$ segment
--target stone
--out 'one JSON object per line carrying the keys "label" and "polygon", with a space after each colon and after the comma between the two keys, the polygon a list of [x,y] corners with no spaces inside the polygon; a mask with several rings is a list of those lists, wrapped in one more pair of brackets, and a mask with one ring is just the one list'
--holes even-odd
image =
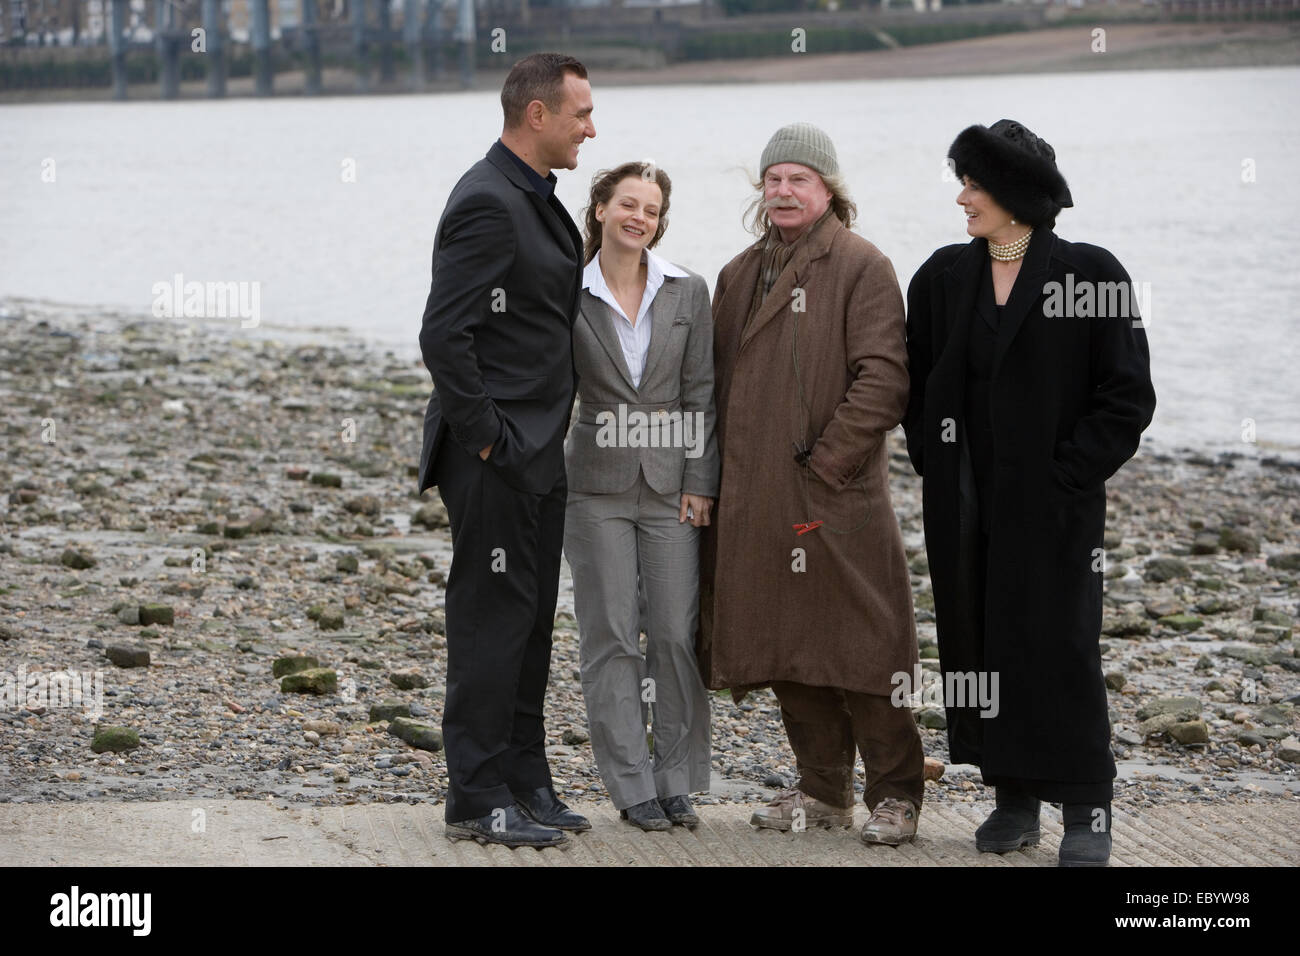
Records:
{"label": "stone", "polygon": [[337,675],[334,670],[327,668],[312,668],[283,676],[281,680],[281,692],[288,693],[333,694],[337,689]]}
{"label": "stone", "polygon": [[340,608],[329,607],[331,608],[323,608],[318,618],[318,625],[321,630],[341,630],[345,624],[344,611]]}
{"label": "stone", "polygon": [[441,636],[445,636],[446,630],[446,625],[445,610],[440,608],[429,611],[426,617],[424,628],[426,632]]}
{"label": "stone", "polygon": [[568,728],[563,731],[561,739],[563,744],[571,746],[582,745],[588,743],[590,739],[588,734],[582,731]]}
{"label": "stone", "polygon": [[1212,595],[1198,601],[1194,606],[1194,610],[1201,614],[1219,614],[1232,609],[1234,605],[1232,602],[1216,595]]}
{"label": "stone", "polygon": [[1141,721],[1136,731],[1144,738],[1168,732],[1171,727],[1180,722],[1177,714],[1162,713]]}
{"label": "stone", "polygon": [[401,690],[409,690],[425,688],[430,684],[428,678],[414,668],[408,668],[390,673],[389,678],[393,685]]}
{"label": "stone", "polygon": [[442,749],[443,744],[441,730],[434,725],[413,720],[407,717],[397,717],[390,722],[388,729],[389,734],[399,738],[411,746],[421,750],[436,752]]}
{"label": "stone", "polygon": [[117,612],[117,618],[121,623],[138,626],[140,623],[140,609],[139,605],[132,604],[121,607]]}
{"label": "stone", "polygon": [[381,514],[382,508],[380,500],[376,496],[367,494],[349,499],[344,506],[349,513],[360,514],[371,517],[377,517]]}
{"label": "stone", "polygon": [[1185,607],[1177,601],[1161,598],[1148,602],[1143,609],[1150,618],[1158,620],[1160,618],[1183,613]]}
{"label": "stone", "polygon": [[1209,742],[1208,726],[1204,720],[1196,719],[1197,720],[1183,721],[1174,724],[1167,729],[1167,734],[1182,745],[1205,744]]}
{"label": "stone", "polygon": [[1191,547],[1191,553],[1195,555],[1211,555],[1217,553],[1220,548],[1219,536],[1212,532],[1200,532],[1195,535]]}
{"label": "stone", "polygon": [[1271,644],[1286,640],[1291,637],[1292,631],[1290,627],[1284,627],[1268,624],[1259,624],[1254,628],[1251,638],[1252,643]]}
{"label": "stone", "polygon": [[936,708],[923,708],[917,716],[917,721],[923,728],[942,730],[946,729],[946,716],[943,711]]}
{"label": "stone", "polygon": [[923,781],[938,781],[942,778],[946,768],[944,763],[936,758],[926,756],[924,759],[923,772]]}
{"label": "stone", "polygon": [[1151,623],[1144,617],[1133,613],[1125,613],[1104,623],[1102,630],[1107,636],[1116,637],[1136,637],[1150,634],[1152,627]]}
{"label": "stone", "polygon": [[146,647],[119,644],[110,646],[105,649],[105,655],[114,665],[124,668],[146,667],[150,666],[150,652]]}
{"label": "stone", "polygon": [[249,532],[255,534],[263,534],[268,533],[274,530],[274,526],[277,519],[275,512],[263,509],[255,512],[249,521]]}
{"label": "stone", "polygon": [[319,660],[313,656],[297,655],[299,656],[286,656],[278,658],[272,663],[272,676],[278,678],[312,669],[317,669],[321,667]]}
{"label": "stone", "polygon": [[1300,552],[1291,552],[1280,554],[1272,555],[1267,558],[1267,565],[1272,568],[1289,571],[1300,571]]}
{"label": "stone", "polygon": [[83,570],[96,567],[98,562],[95,558],[84,552],[68,546],[61,554],[60,561],[62,565],[75,570]]}
{"label": "stone", "polygon": [[130,728],[101,725],[96,729],[91,746],[92,752],[101,753],[107,752],[118,753],[135,749],[141,746],[137,731]]}
{"label": "stone", "polygon": [[1106,674],[1104,678],[1106,687],[1111,690],[1118,691],[1122,689],[1126,682],[1125,674],[1115,671]]}
{"label": "stone", "polygon": [[140,624],[144,626],[151,626],[156,624],[169,625],[174,625],[174,611],[172,607],[164,604],[148,604],[140,606],[139,615]]}
{"label": "stone", "polygon": [[1293,705],[1282,703],[1268,704],[1255,712],[1255,722],[1271,726],[1289,726],[1293,719],[1294,709]]}
{"label": "stone", "polygon": [[1269,656],[1263,649],[1241,645],[1227,645],[1222,648],[1219,653],[1227,657],[1257,666],[1263,666],[1270,663]]}
{"label": "stone", "polygon": [[310,732],[315,733],[321,736],[334,736],[341,735],[342,731],[342,725],[338,722],[322,720],[305,720],[302,725],[304,732]]}
{"label": "stone", "polygon": [[1300,763],[1300,740],[1293,735],[1281,740],[1275,745],[1274,752],[1276,757],[1290,763]]}
{"label": "stone", "polygon": [[410,717],[410,706],[404,702],[393,699],[389,699],[377,704],[372,704],[369,710],[369,722],[391,721],[399,717]]}
{"label": "stone", "polygon": [[1259,537],[1241,528],[1225,527],[1219,531],[1219,544],[1226,550],[1240,553],[1253,554],[1258,554],[1260,550]]}
{"label": "stone", "polygon": [[1171,714],[1184,721],[1194,719],[1201,713],[1202,707],[1201,703],[1197,698],[1188,696],[1160,698],[1150,702],[1138,709],[1137,714],[1138,719],[1143,721],[1159,715]]}
{"label": "stone", "polygon": [[449,518],[444,504],[440,501],[423,504],[410,518],[412,526],[421,526],[432,530],[449,527]]}
{"label": "stone", "polygon": [[1252,621],[1291,629],[1293,622],[1291,616],[1277,609],[1257,605],[1252,612]]}
{"label": "stone", "polygon": [[318,472],[310,474],[310,482],[316,485],[325,487],[342,488],[342,477],[336,474]]}
{"label": "stone", "polygon": [[358,573],[359,565],[357,555],[342,553],[336,556],[335,563],[335,569],[340,572],[345,573]]}
{"label": "stone", "polygon": [[1194,616],[1186,614],[1172,614],[1160,618],[1158,622],[1161,626],[1166,627],[1181,633],[1191,632],[1197,630],[1203,626],[1203,622]]}
{"label": "stone", "polygon": [[1190,577],[1191,571],[1187,564],[1177,558],[1169,557],[1156,557],[1147,561],[1143,573],[1145,580],[1157,583],[1161,583],[1176,579]]}

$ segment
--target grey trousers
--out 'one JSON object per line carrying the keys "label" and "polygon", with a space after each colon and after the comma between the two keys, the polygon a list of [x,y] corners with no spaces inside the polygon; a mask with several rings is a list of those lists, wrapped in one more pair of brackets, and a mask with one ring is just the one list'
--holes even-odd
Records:
{"label": "grey trousers", "polygon": [[[618,810],[653,799],[709,790],[710,781],[710,708],[693,651],[698,613],[699,529],[678,520],[680,493],[656,494],[641,474],[627,491],[614,494],[568,493],[564,550],[572,572],[580,640],[580,670],[593,751],[604,784]],[[647,739],[647,704],[653,724],[653,763]],[[638,649],[641,629],[648,635],[645,656]]]}

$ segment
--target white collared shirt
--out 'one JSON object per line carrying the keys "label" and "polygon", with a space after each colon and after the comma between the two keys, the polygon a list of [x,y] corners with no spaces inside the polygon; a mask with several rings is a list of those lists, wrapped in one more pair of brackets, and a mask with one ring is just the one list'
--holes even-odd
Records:
{"label": "white collared shirt", "polygon": [[639,387],[651,338],[652,326],[648,319],[654,298],[666,277],[686,277],[688,273],[646,248],[642,257],[647,266],[647,278],[635,325],[630,320],[606,284],[600,268],[600,249],[583,271],[583,287],[609,305],[614,313],[613,320],[633,385]]}

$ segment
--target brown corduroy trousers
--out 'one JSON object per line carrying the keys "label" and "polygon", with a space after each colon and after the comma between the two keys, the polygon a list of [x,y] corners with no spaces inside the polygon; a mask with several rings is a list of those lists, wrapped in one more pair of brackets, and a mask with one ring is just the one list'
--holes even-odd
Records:
{"label": "brown corduroy trousers", "polygon": [[919,811],[924,794],[923,755],[920,737],[910,707],[894,707],[890,697],[787,682],[772,682],[800,777],[798,789],[809,796],[837,807],[852,807],[855,750],[862,755],[865,771],[864,802],[872,811],[881,800],[891,797],[910,801]]}

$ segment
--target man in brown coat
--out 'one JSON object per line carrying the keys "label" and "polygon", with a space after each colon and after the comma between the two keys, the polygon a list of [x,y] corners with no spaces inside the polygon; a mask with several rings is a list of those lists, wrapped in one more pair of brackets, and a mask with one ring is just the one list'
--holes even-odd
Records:
{"label": "man in brown coat", "polygon": [[762,237],[721,270],[713,299],[717,431],[722,457],[718,508],[703,540],[700,655],[707,686],[731,689],[735,700],[756,687],[770,686],[777,697],[800,777],[797,786],[754,814],[751,824],[782,829],[852,825],[854,749],[862,753],[866,772],[865,802],[873,812],[861,835],[864,842],[897,844],[913,839],[923,794],[923,749],[910,708],[890,704],[899,674],[910,675],[918,661],[908,566],[888,490],[886,435],[900,422],[909,398],[903,300],[891,262],[871,243],[849,230],[857,211],[840,178],[834,146],[823,131],[802,122],[778,130],[763,152],[750,228]]}

